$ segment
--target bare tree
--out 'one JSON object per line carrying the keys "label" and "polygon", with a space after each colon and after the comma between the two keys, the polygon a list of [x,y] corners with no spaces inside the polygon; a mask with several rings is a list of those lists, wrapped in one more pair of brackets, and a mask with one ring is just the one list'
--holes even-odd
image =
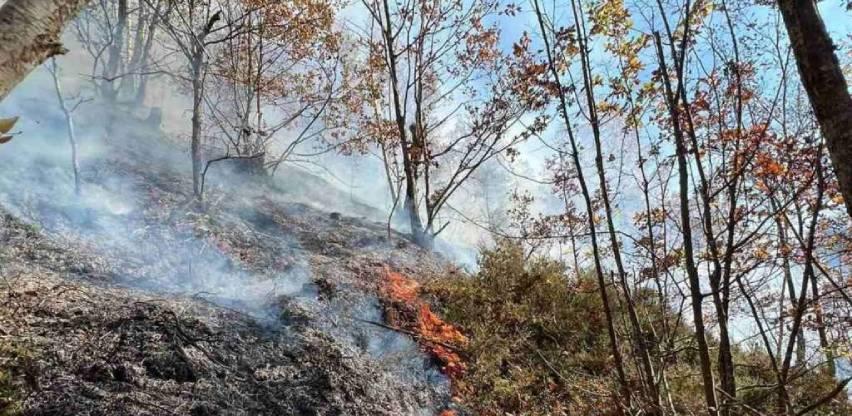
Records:
{"label": "bare tree", "polygon": [[74,186],[75,194],[80,195],[81,189],[80,169],[78,157],[78,148],[73,116],[74,111],[86,100],[78,98],[75,103],[69,106],[68,99],[63,94],[60,79],[59,68],[55,58],[51,58],[51,62],[49,68],[57,98],[58,103],[63,114],[66,123],[66,127],[71,153],[71,163],[74,182]]}
{"label": "bare tree", "polygon": [[495,27],[486,26],[485,19],[497,12],[498,1],[478,0],[470,2],[438,2],[428,4],[410,0],[395,4],[386,0],[363,0],[363,4],[372,19],[364,41],[370,53],[365,74],[372,94],[383,99],[388,110],[386,114],[367,108],[363,130],[368,140],[382,143],[386,150],[395,148],[394,157],[401,160],[404,185],[403,208],[406,212],[414,241],[424,247],[431,247],[434,239],[450,222],[441,222],[440,213],[452,196],[483,163],[508,150],[529,135],[529,131],[542,126],[536,123],[528,131],[511,134],[510,130],[525,112],[525,105],[512,91],[513,82],[507,77],[508,64],[497,47],[498,34]]}
{"label": "bare tree", "polygon": [[160,23],[175,45],[185,61],[184,74],[177,77],[189,83],[192,97],[191,146],[190,150],[192,165],[193,191],[196,198],[201,200],[201,176],[203,167],[202,140],[202,133],[204,112],[205,80],[208,73],[208,59],[211,54],[209,49],[235,36],[243,29],[240,23],[244,16],[238,10],[236,15],[227,14],[225,23],[221,22],[226,11],[213,2],[192,0],[174,9],[168,15],[160,13]]}

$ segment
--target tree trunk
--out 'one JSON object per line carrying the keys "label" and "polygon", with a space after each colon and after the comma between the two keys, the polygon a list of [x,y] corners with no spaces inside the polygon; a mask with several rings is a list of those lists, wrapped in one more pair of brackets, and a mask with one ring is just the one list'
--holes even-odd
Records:
{"label": "tree trunk", "polygon": [[[804,266],[799,295],[793,317],[791,333],[788,339],[780,371],[780,378],[779,385],[785,385],[790,381],[789,374],[791,368],[793,352],[797,334],[803,330],[802,326],[803,318],[808,309],[807,294],[809,281],[814,278],[814,257],[815,243],[820,213],[823,206],[823,201],[825,185],[822,157],[823,149],[820,145],[816,154],[815,168],[817,179],[816,197],[806,239],[802,248],[804,256]],[[806,363],[797,363],[797,365],[804,367]]]}
{"label": "tree trunk", "polygon": [[52,63],[51,73],[58,102],[65,118],[67,131],[71,153],[71,162],[74,184],[75,194],[79,196],[81,192],[81,182],[79,174],[80,169],[79,165],[77,143],[72,113],[72,109],[69,109],[62,92],[61,85],[59,78],[58,67],[54,59]]}
{"label": "tree trunk", "polygon": [[390,88],[392,93],[396,127],[400,136],[400,148],[402,155],[405,180],[405,191],[404,208],[408,216],[413,240],[418,245],[425,248],[431,248],[431,238],[424,229],[417,204],[417,170],[411,155],[412,149],[407,136],[405,124],[405,110],[400,96],[397,72],[397,53],[394,49],[394,37],[391,31],[391,19],[390,8],[387,0],[383,1],[384,22],[382,22],[382,34],[386,49],[388,73],[391,83]]}
{"label": "tree trunk", "polygon": [[848,86],[836,55],[834,45],[819,14],[816,3],[812,0],[779,0],[779,6],[796,59],[800,77],[824,136],[845,202],[848,214],[852,217],[852,163],[848,163],[852,158],[852,99],[848,92]]}
{"label": "tree trunk", "polygon": [[116,77],[118,77],[122,61],[122,56],[124,48],[125,38],[128,16],[128,7],[127,0],[118,0],[117,21],[109,51],[107,64],[104,70],[104,78],[101,83],[101,92],[102,96],[112,103],[116,103],[118,96],[118,90],[115,86]]}
{"label": "tree trunk", "polygon": [[837,372],[834,355],[827,333],[825,321],[822,310],[821,302],[821,298],[817,276],[815,273],[811,280],[811,284],[814,307],[815,321],[817,328],[820,346],[825,356],[829,373],[832,377],[836,377]]}
{"label": "tree trunk", "polygon": [[127,73],[121,78],[118,90],[118,95],[121,95],[123,91],[131,91],[131,87],[134,83],[136,77],[132,72],[138,72],[140,66],[140,62],[142,54],[145,35],[145,30],[147,26],[147,22],[150,17],[147,10],[145,1],[139,3],[136,13],[136,25],[134,29],[134,34],[132,42],[128,44],[128,51],[130,54],[125,70]]}
{"label": "tree trunk", "polygon": [[89,0],[7,0],[0,8],[0,102],[4,99],[15,86],[25,78],[27,74],[47,59],[66,51],[59,40],[64,27]]}
{"label": "tree trunk", "polygon": [[533,2],[536,16],[541,33],[547,58],[548,68],[556,85],[559,111],[565,125],[571,149],[571,155],[584,201],[586,210],[595,268],[606,323],[610,346],[621,391],[622,406],[630,408],[632,400],[632,393],[627,379],[622,356],[616,331],[604,274],[597,237],[594,208],[591,199],[591,194],[584,176],[582,164],[579,157],[579,151],[573,131],[568,110],[568,103],[554,58],[544,20],[538,1]]}
{"label": "tree trunk", "polygon": [[[600,128],[600,120],[597,113],[597,104],[594,94],[594,85],[589,58],[590,52],[586,30],[584,25],[578,24],[575,28],[579,45],[584,87],[595,147],[595,164],[598,176],[601,198],[605,209],[606,224],[620,285],[624,294],[634,344],[638,357],[646,398],[651,408],[647,410],[649,415],[661,414],[660,398],[656,382],[655,372],[647,346],[646,338],[643,332],[629,287],[627,283],[627,276],[621,255],[621,245],[616,233],[603,158],[602,144]],[[571,4],[575,21],[584,22],[579,6],[572,0]]]}
{"label": "tree trunk", "polygon": [[682,227],[685,263],[692,302],[693,322],[700,361],[703,385],[708,414],[713,415],[718,414],[718,410],[712,368],[712,364],[708,347],[702,307],[703,297],[700,286],[700,277],[695,262],[692,238],[689,198],[689,180],[688,176],[689,168],[686,156],[687,152],[678,108],[668,75],[668,71],[659,34],[654,33],[661,73],[665,89],[667,106],[670,114],[676,147],[679,183],[679,198]]}
{"label": "tree trunk", "polygon": [[193,99],[192,120],[191,143],[192,174],[193,178],[193,190],[195,195],[198,200],[202,200],[201,187],[201,174],[202,166],[201,143],[201,129],[202,125],[201,116],[201,111],[203,96],[203,76],[202,72],[204,51],[201,47],[198,47],[192,59],[192,83]]}
{"label": "tree trunk", "polygon": [[717,314],[717,318],[719,329],[719,342],[717,364],[720,381],[720,389],[726,394],[721,398],[722,404],[719,412],[724,416],[731,415],[731,407],[736,397],[736,389],[735,370],[733,360],[733,354],[728,327],[728,319],[727,308],[724,304],[721,294],[722,288],[718,285],[712,285],[713,301]]}
{"label": "tree trunk", "polygon": [[428,230],[424,228],[420,215],[416,199],[416,181],[414,177],[415,173],[410,159],[406,157],[403,160],[405,176],[405,193],[404,208],[409,218],[410,227],[413,240],[419,246],[426,249],[433,249],[433,239]]}
{"label": "tree trunk", "polygon": [[[788,240],[786,227],[780,218],[776,216],[775,220],[780,242],[784,250],[782,260],[782,264],[784,279],[783,285],[785,285],[786,289],[789,293],[792,307],[797,310],[797,296],[795,290],[792,274],[792,267],[790,259],[792,250]],[[805,348],[805,340],[803,331],[799,331],[796,335],[797,339],[796,344],[796,362],[804,362],[806,353]],[[787,306],[782,295],[779,313],[783,313],[787,310]],[[773,210],[778,211],[777,204],[773,198],[770,202]],[[780,343],[778,349],[778,354],[780,354]],[[780,328],[783,330],[784,326],[780,324]],[[778,339],[783,341],[783,335]]]}
{"label": "tree trunk", "polygon": [[[142,47],[142,51],[137,68],[142,69],[146,68],[152,48],[158,26],[160,22],[160,7],[162,2],[158,0],[152,11],[152,15],[149,22],[144,44]],[[135,103],[139,105],[143,104],[145,99],[148,79],[148,75],[139,74],[139,83],[135,94]]]}

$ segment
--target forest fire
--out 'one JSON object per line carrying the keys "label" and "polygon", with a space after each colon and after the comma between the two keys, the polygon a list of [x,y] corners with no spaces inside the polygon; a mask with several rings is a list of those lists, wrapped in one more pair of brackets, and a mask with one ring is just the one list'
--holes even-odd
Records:
{"label": "forest fire", "polygon": [[851,0],[750,2],[598,0],[543,1],[457,0],[406,1],[252,0],[0,0],[0,415],[93,414],[143,415],[294,414],[365,416],[632,415],[852,415],[852,51]]}
{"label": "forest fire", "polygon": [[422,346],[436,359],[441,362],[441,371],[454,381],[459,379],[465,372],[466,366],[459,349],[467,345],[468,339],[457,328],[443,320],[432,311],[428,303],[418,297],[420,285],[414,280],[398,272],[385,268],[383,274],[381,293],[386,303],[388,323],[417,337]]}

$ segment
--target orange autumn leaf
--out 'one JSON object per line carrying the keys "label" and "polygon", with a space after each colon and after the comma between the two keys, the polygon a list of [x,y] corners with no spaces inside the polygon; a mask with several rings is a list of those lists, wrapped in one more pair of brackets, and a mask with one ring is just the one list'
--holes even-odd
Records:
{"label": "orange autumn leaf", "polygon": [[768,155],[762,153],[757,155],[757,171],[758,175],[765,176],[774,177],[779,176],[785,173],[786,169],[778,162]]}

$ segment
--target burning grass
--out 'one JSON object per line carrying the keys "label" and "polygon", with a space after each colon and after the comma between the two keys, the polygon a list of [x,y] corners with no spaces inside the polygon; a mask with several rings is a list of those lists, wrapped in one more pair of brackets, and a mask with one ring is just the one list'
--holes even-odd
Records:
{"label": "burning grass", "polygon": [[381,293],[386,305],[389,324],[412,334],[417,337],[424,349],[441,363],[441,370],[453,381],[460,379],[463,375],[467,367],[462,355],[462,350],[468,343],[466,336],[456,327],[442,319],[432,311],[430,305],[419,297],[420,287],[418,282],[398,272],[385,268],[383,272],[383,282]]}

